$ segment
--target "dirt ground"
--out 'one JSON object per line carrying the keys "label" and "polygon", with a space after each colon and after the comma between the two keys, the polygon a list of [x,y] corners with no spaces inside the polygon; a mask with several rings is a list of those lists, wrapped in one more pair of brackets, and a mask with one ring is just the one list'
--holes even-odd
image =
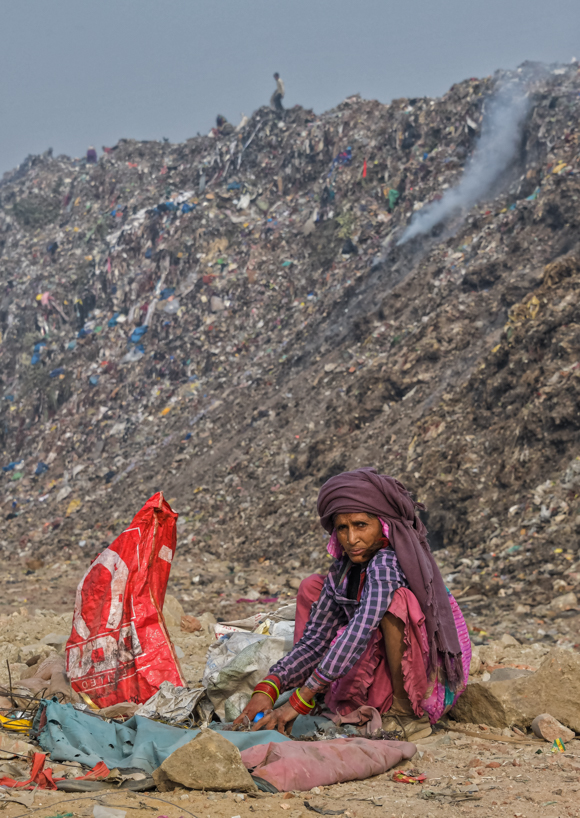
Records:
{"label": "dirt ground", "polygon": [[202,793],[180,790],[170,793],[133,793],[111,790],[79,796],[68,796],[58,792],[37,792],[32,810],[12,802],[2,806],[5,818],[38,814],[46,817],[70,813],[74,816],[91,817],[95,804],[127,810],[127,818],[148,818],[162,816],[169,818],[230,818],[250,816],[306,816],[310,813],[305,801],[319,814],[343,814],[348,818],[362,818],[385,815],[389,818],[437,818],[455,813],[483,817],[501,813],[518,818],[534,818],[538,816],[576,816],[580,814],[577,794],[580,789],[580,741],[571,742],[564,753],[552,754],[546,742],[506,743],[462,736],[452,732],[440,731],[419,744],[418,754],[404,768],[419,770],[428,777],[422,785],[399,784],[391,781],[392,772],[361,782],[349,782],[305,793],[243,795],[229,792]]}
{"label": "dirt ground", "polygon": [[[230,793],[207,793],[185,792],[137,794],[114,790],[80,797],[45,791],[36,793],[32,811],[20,804],[0,801],[4,818],[39,814],[46,818],[58,815],[91,816],[96,803],[126,809],[129,818],[152,816],[212,818],[232,818],[250,815],[270,815],[307,816],[306,802],[320,810],[345,810],[344,815],[364,817],[373,815],[400,818],[412,816],[436,817],[449,814],[450,809],[462,814],[491,815],[498,808],[509,807],[509,814],[518,817],[579,815],[577,793],[580,789],[580,741],[569,742],[564,753],[552,754],[550,745],[537,739],[520,740],[512,733],[499,741],[488,739],[489,729],[476,725],[458,725],[463,729],[476,731],[480,737],[466,736],[438,727],[433,735],[418,744],[418,754],[402,768],[413,769],[425,774],[428,779],[421,785],[398,784],[391,780],[392,772],[361,782],[353,782],[322,788],[320,792],[252,796]],[[0,650],[2,657],[10,662],[13,678],[26,671],[25,658],[37,652],[51,653],[55,650],[46,641],[55,643],[70,632],[72,611],[64,613],[23,611],[0,615]],[[175,645],[182,651],[181,664],[187,683],[194,685],[201,681],[207,649],[213,638],[210,633],[187,634],[170,625],[169,630]],[[506,655],[497,657],[500,661],[538,663],[548,646],[542,642],[530,646],[506,647]],[[68,587],[60,581],[55,586],[54,601],[65,599],[74,589],[74,575],[71,571]],[[0,682],[7,682],[6,670],[0,666]],[[493,613],[487,616],[489,632],[493,630]],[[54,764],[56,777],[67,769]],[[175,581],[169,590],[180,591]],[[519,651],[515,659],[508,652]]]}

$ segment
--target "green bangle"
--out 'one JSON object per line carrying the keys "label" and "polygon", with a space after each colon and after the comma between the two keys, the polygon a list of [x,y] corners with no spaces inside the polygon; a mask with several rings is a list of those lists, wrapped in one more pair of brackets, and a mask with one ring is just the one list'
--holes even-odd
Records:
{"label": "green bangle", "polygon": [[260,682],[261,683],[266,683],[270,685],[276,690],[277,696],[278,698],[280,695],[280,691],[276,685],[275,684],[275,683],[270,680],[266,679],[265,679]]}
{"label": "green bangle", "polygon": [[299,689],[296,689],[296,694],[298,698],[304,705],[310,709],[313,709],[315,706],[315,704],[311,704],[306,701],[302,697],[300,694]]}

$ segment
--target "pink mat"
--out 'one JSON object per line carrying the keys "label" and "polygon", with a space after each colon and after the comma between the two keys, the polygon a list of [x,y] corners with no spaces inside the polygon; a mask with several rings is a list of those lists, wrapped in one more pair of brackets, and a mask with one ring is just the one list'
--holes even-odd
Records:
{"label": "pink mat", "polygon": [[324,786],[354,780],[362,780],[381,774],[414,756],[417,748],[412,742],[374,741],[363,738],[354,737],[328,740],[319,742],[303,742],[295,741],[258,745],[243,751],[241,755],[244,764],[254,775],[267,781],[279,791],[306,791],[316,786]]}

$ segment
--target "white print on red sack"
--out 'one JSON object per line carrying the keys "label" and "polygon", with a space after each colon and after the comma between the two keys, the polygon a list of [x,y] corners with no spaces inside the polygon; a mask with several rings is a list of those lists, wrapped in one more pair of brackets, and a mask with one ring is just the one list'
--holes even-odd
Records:
{"label": "white print on red sack", "polygon": [[111,599],[109,615],[105,627],[113,631],[119,627],[123,614],[123,601],[129,571],[126,564],[116,552],[106,549],[93,563],[79,584],[76,595],[73,627],[81,638],[87,641],[82,645],[72,646],[68,652],[68,671],[71,679],[77,679],[85,676],[92,670],[97,674],[118,668],[120,664],[130,663],[134,657],[143,653],[133,621],[119,629],[118,641],[113,634],[96,635],[91,639],[91,632],[82,616],[82,592],[84,584],[90,572],[99,565],[109,570],[111,577]]}

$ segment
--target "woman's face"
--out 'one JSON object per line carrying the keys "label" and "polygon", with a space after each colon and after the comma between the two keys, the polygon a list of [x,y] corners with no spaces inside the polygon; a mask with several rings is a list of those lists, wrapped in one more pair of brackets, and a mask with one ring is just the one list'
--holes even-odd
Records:
{"label": "woman's face", "polygon": [[383,545],[382,539],[383,535],[381,524],[377,518],[364,513],[345,513],[336,515],[334,523],[337,534],[338,541],[353,563],[362,564],[367,563]]}

